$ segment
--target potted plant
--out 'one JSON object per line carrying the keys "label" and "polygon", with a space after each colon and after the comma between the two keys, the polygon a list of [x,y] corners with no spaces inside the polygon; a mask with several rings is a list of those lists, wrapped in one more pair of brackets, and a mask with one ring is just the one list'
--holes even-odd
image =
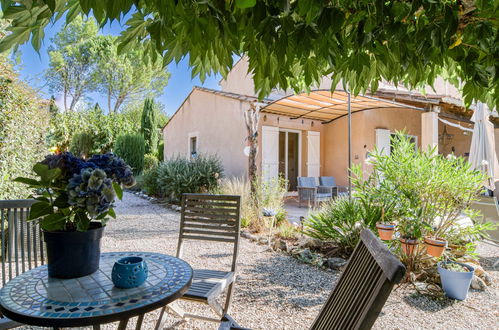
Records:
{"label": "potted plant", "polygon": [[418,240],[421,236],[421,222],[416,218],[409,217],[404,219],[399,223],[398,227],[400,235],[401,248],[404,254],[411,255],[416,252],[419,244],[419,240]]}
{"label": "potted plant", "polygon": [[74,156],[70,152],[54,155],[49,155],[42,161],[34,165],[33,171],[39,178],[18,178],[14,180],[27,184],[39,193],[34,197],[37,201],[31,208],[28,220],[39,220],[47,250],[49,276],[60,278],[72,278],[84,276],[94,272],[99,268],[100,252],[100,243],[105,225],[109,217],[115,218],[115,213],[113,209],[115,198],[122,199],[122,190],[121,185],[130,186],[134,184],[134,178],[130,167],[121,159],[111,153],[103,155],[95,155],[87,161]]}
{"label": "potted plant", "polygon": [[426,236],[424,239],[424,242],[426,246],[427,255],[428,254],[434,257],[440,257],[443,253],[445,250],[447,246],[447,240],[443,238],[437,237]]}
{"label": "potted plant", "polygon": [[471,266],[466,264],[450,261],[445,261],[437,263],[437,268],[440,275],[441,280],[443,289],[446,295],[450,298],[461,300],[466,299],[467,295],[474,273],[474,268]]}
{"label": "potted plant", "polygon": [[395,231],[395,224],[393,223],[376,223],[376,228],[377,228],[380,239],[385,240],[392,240],[394,231]]}

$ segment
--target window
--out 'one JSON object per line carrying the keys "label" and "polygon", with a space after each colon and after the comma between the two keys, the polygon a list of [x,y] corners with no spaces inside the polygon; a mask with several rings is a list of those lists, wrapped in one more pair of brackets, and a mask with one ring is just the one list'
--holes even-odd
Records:
{"label": "window", "polygon": [[194,158],[197,156],[197,136],[191,136],[189,139],[189,145],[190,155],[193,159]]}

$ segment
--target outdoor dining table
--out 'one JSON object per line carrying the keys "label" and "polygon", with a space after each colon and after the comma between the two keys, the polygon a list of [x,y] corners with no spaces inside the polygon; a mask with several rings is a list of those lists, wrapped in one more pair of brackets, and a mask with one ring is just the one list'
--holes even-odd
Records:
{"label": "outdoor dining table", "polygon": [[[0,291],[0,310],[7,317],[13,320],[27,325],[51,327],[55,328],[68,327],[94,326],[96,330],[101,324],[120,320],[119,329],[125,329],[130,318],[138,316],[137,329],[139,329],[145,313],[149,312],[166,305],[182,296],[189,288],[192,281],[193,271],[189,264],[182,260],[174,257],[158,253],[136,252],[111,252],[101,254],[100,267],[97,272],[83,277],[72,279],[60,279],[48,277],[47,266],[41,266],[30,270],[10,280]],[[148,266],[149,273],[146,282],[141,286],[130,289],[121,289],[114,287],[111,277],[111,271],[116,260],[128,256],[136,256],[144,258]]]}

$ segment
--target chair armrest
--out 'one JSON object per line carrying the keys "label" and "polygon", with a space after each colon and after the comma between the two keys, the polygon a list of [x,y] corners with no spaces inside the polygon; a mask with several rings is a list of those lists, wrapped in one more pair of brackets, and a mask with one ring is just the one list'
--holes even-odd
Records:
{"label": "chair armrest", "polygon": [[333,190],[333,188],[336,188],[332,186],[318,186],[317,189],[318,187],[318,192],[321,193],[328,193],[332,194]]}
{"label": "chair armrest", "polygon": [[298,190],[313,191],[317,190],[317,187],[309,187],[301,186],[297,186],[297,188]]}

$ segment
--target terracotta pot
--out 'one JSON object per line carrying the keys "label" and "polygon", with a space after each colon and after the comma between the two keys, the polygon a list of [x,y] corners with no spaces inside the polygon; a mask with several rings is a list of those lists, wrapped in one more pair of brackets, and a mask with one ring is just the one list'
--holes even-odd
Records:
{"label": "terracotta pot", "polygon": [[447,246],[447,242],[445,239],[436,237],[425,237],[424,241],[426,246],[427,251],[427,255],[428,254],[434,257],[440,257],[443,253],[445,250]]}
{"label": "terracotta pot", "polygon": [[407,255],[410,255],[414,253],[417,249],[417,247],[419,243],[416,239],[410,239],[402,238],[400,239],[402,251]]}
{"label": "terracotta pot", "polygon": [[392,240],[393,235],[395,228],[395,224],[392,223],[388,224],[381,223],[377,223],[376,226],[377,230],[378,228],[378,233],[381,240]]}

